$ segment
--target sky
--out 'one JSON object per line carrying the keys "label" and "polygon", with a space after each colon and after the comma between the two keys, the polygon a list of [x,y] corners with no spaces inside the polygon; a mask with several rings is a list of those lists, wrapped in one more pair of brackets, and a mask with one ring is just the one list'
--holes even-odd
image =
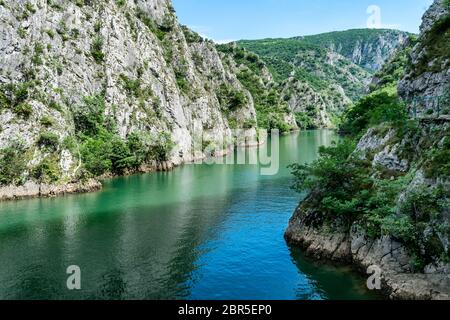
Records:
{"label": "sky", "polygon": [[180,22],[196,31],[203,36],[220,43],[243,39],[282,38],[359,28],[374,27],[397,29],[414,33],[418,33],[422,15],[431,4],[433,0],[172,0]]}

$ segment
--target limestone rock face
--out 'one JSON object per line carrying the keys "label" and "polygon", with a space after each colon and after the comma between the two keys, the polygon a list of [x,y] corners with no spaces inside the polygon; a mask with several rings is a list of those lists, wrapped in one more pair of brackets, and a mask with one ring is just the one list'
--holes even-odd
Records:
{"label": "limestone rock face", "polygon": [[398,90],[401,96],[408,102],[409,112],[415,116],[424,117],[424,116],[433,117],[448,116],[450,104],[450,55],[448,51],[448,41],[450,34],[450,9],[446,0],[435,0],[433,4],[423,17],[419,42],[414,48],[411,55],[411,60],[412,64],[407,71],[405,77],[400,81]]}
{"label": "limestone rock face", "polygon": [[390,57],[397,47],[407,39],[407,35],[404,33],[393,31],[386,31],[385,33],[379,36],[371,42],[366,42],[362,40],[357,40],[352,52],[351,59],[355,64],[360,65],[369,70],[375,71],[379,70],[382,66]]}
{"label": "limestone rock face", "polygon": [[[81,165],[78,147],[69,148],[63,142],[77,134],[73,113],[83,108],[85,98],[101,96],[105,104],[104,117],[115,127],[120,138],[125,140],[132,134],[156,136],[167,132],[175,144],[168,160],[173,166],[205,156],[200,152],[192,152],[196,133],[208,128],[212,141],[233,140],[231,127],[241,126],[245,123],[256,123],[256,114],[251,96],[238,80],[234,70],[223,64],[220,56],[213,43],[192,35],[191,31],[178,24],[171,2],[167,0],[145,0],[127,1],[123,4],[116,1],[22,0],[4,0],[0,6],[0,87],[11,85],[27,89],[22,104],[14,107],[31,106],[25,115],[10,107],[0,105],[0,149],[6,148],[14,142],[20,143],[25,150],[27,166],[23,173],[22,181],[30,181],[30,171],[45,158],[49,156],[48,152],[39,146],[39,137],[43,132],[55,134],[59,143],[52,162],[57,163],[62,174],[59,183],[67,183],[74,179]],[[225,112],[219,100],[217,92],[222,85],[246,96],[245,102],[236,110]],[[256,135],[256,129],[246,128],[251,134]]]}
{"label": "limestone rock face", "polygon": [[[321,190],[314,190],[295,212],[286,231],[286,239],[290,242],[303,247],[308,254],[320,259],[328,259],[350,263],[365,274],[369,266],[377,266],[382,270],[383,289],[387,297],[394,299],[450,299],[450,265],[448,261],[450,237],[450,215],[448,203],[448,190],[450,190],[449,173],[440,169],[434,154],[444,154],[448,149],[450,125],[446,119],[437,118],[434,102],[425,98],[429,95],[438,96],[447,90],[449,83],[448,55],[448,38],[442,40],[447,48],[435,47],[437,37],[448,34],[448,1],[436,0],[426,14],[421,28],[422,32],[412,54],[412,65],[399,85],[399,93],[409,107],[414,99],[423,102],[417,110],[419,114],[431,109],[427,114],[433,118],[417,121],[413,130],[401,131],[402,129],[386,123],[370,128],[360,140],[354,154],[372,165],[369,174],[375,177],[382,177],[386,181],[400,176],[407,177],[407,183],[401,187],[395,206],[394,215],[398,217],[409,217],[415,220],[418,214],[427,214],[430,219],[423,219],[414,240],[417,251],[411,250],[407,242],[393,236],[379,236],[387,233],[382,232],[375,236],[369,237],[364,225],[367,221],[362,218],[346,225],[344,218],[336,217],[327,220],[326,214],[315,209],[317,202],[325,196]],[[413,200],[416,194],[423,194],[424,189],[431,193],[443,190],[447,193],[439,199],[445,204],[432,208],[433,202],[427,208],[419,210],[415,207],[421,201]],[[415,264],[417,254],[428,257],[425,266]],[[413,213],[408,209],[412,202],[414,206]]]}

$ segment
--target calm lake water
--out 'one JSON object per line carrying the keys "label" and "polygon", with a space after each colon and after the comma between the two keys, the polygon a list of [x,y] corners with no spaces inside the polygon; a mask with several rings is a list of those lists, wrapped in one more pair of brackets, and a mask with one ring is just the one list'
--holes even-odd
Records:
{"label": "calm lake water", "polygon": [[[0,203],[0,299],[371,299],[377,297],[365,290],[365,280],[346,268],[313,263],[304,258],[299,249],[287,247],[283,235],[291,216],[302,196],[289,189],[292,181],[287,165],[297,162],[308,162],[316,159],[319,146],[330,144],[335,137],[334,132],[322,130],[304,132],[280,138],[280,172],[274,176],[262,176],[258,166],[244,165],[186,165],[171,172],[133,176],[106,181],[102,192],[51,199],[38,199]],[[77,264],[81,269],[81,291],[69,291],[66,286],[66,267]],[[253,149],[236,152],[257,152]]]}

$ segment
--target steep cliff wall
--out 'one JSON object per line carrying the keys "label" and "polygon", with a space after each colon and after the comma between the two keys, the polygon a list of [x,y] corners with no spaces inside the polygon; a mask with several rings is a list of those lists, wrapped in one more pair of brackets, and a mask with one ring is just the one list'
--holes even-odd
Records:
{"label": "steep cliff wall", "polygon": [[[378,119],[380,123],[369,127],[358,142],[355,150],[351,149],[349,155],[339,160],[340,155],[345,148],[329,151],[315,173],[322,181],[299,207],[291,220],[286,235],[287,241],[304,247],[306,252],[320,259],[329,259],[351,263],[365,274],[368,266],[377,266],[382,270],[383,290],[390,299],[450,299],[450,202],[450,127],[448,121],[441,117],[414,118],[411,113],[409,117],[402,118],[405,111],[397,108],[410,109],[413,98],[421,99],[427,93],[439,94],[449,84],[445,77],[449,73],[445,49],[434,55],[425,55],[425,65],[432,67],[433,71],[417,72],[416,57],[433,51],[434,44],[427,40],[430,35],[427,30],[435,30],[435,26],[448,17],[448,1],[436,0],[424,17],[421,35],[412,50],[405,48],[391,61],[392,67],[386,66],[373,85],[383,87],[367,98],[371,121]],[[390,88],[399,77],[398,70],[407,69],[399,85],[399,92],[405,104],[390,103],[395,100]],[[354,128],[365,122],[363,113],[355,110]],[[450,39],[444,38],[443,48],[449,48]],[[391,112],[393,119],[383,122],[384,117]],[[323,166],[327,167],[326,174],[317,173]],[[336,181],[332,177],[336,172],[340,179]],[[434,64],[436,60],[440,61],[437,68]]]}
{"label": "steep cliff wall", "polygon": [[449,44],[450,40],[450,3],[445,0],[435,1],[424,17],[421,27],[421,34],[418,42],[412,51],[410,63],[406,71],[406,76],[399,82],[399,92],[408,103],[411,115],[422,117],[449,117],[450,113],[450,48]]}
{"label": "steep cliff wall", "polygon": [[[205,156],[204,148],[194,148],[200,130],[209,130],[208,143],[216,145],[217,154],[230,147],[233,142],[232,128],[245,128],[249,136],[255,136],[257,123],[253,98],[236,77],[236,70],[224,64],[213,43],[203,39],[177,22],[173,7],[168,0],[107,1],[31,0],[3,0],[0,5],[0,156],[0,185],[10,187],[1,189],[0,198],[43,194],[44,186],[64,193],[64,185],[81,181],[104,174],[167,168]],[[8,166],[12,161],[18,165],[14,168]]]}
{"label": "steep cliff wall", "polygon": [[387,30],[360,29],[328,33],[311,36],[283,39],[239,40],[238,45],[258,54],[267,65],[282,89],[284,97],[293,113],[295,113],[300,126],[305,128],[330,127],[335,127],[337,118],[355,102],[367,92],[371,77],[407,39],[409,34],[401,31]]}
{"label": "steep cliff wall", "polygon": [[378,71],[391,56],[398,46],[402,44],[409,37],[408,33],[396,30],[382,29],[357,29],[339,32],[334,32],[313,36],[301,37],[297,39],[307,42],[329,48],[330,50],[339,54],[349,59],[354,63],[372,72]]}

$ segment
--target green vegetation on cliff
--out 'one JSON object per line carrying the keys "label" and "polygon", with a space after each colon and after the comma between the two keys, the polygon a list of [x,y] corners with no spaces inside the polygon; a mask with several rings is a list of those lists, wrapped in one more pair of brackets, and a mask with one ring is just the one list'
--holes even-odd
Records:
{"label": "green vegetation on cliff", "polygon": [[140,136],[136,133],[130,134],[126,140],[121,139],[118,134],[113,120],[104,116],[105,105],[104,98],[101,94],[96,96],[85,97],[83,105],[78,108],[74,114],[74,121],[76,125],[77,137],[80,143],[80,153],[84,168],[91,176],[99,176],[106,173],[120,174],[128,170],[134,170],[138,169],[140,165],[153,161],[163,162],[168,160],[173,146],[170,135],[163,133],[157,136],[142,133]]}
{"label": "green vegetation on cliff", "polygon": [[[414,46],[438,47],[442,48],[441,44],[427,44],[429,33],[445,25],[440,21],[424,36],[426,44],[411,37],[408,41],[375,76],[370,93],[359,100],[344,114],[340,128],[346,135],[339,143],[329,148],[321,148],[319,159],[311,164],[296,164],[291,167],[295,180],[293,188],[300,192],[309,191],[310,195],[301,207],[306,211],[314,212],[315,225],[327,225],[332,229],[337,220],[347,227],[348,233],[353,227],[361,228],[369,236],[375,239],[388,235],[404,244],[409,250],[412,269],[421,273],[425,266],[431,263],[450,263],[450,251],[445,244],[450,234],[450,227],[446,213],[450,205],[450,192],[447,181],[450,177],[450,127],[444,123],[424,123],[408,117],[406,103],[402,101],[397,92],[397,84],[411,66],[410,56]],[[438,52],[426,49],[428,61],[445,58],[445,49]],[[446,68],[445,64],[440,64],[443,69],[435,70],[431,63],[425,63],[438,73]],[[432,56],[431,52],[435,52],[440,57]]]}
{"label": "green vegetation on cliff", "polygon": [[351,99],[356,99],[362,96],[365,90],[365,85],[364,81],[370,77],[370,73],[364,70],[347,59],[337,55],[333,55],[325,48],[296,39],[265,39],[267,40],[244,41],[239,41],[238,44],[249,50],[258,54],[268,65],[270,71],[274,74],[274,78],[278,81],[282,81],[292,77],[307,83],[316,90],[328,90],[334,84],[340,85]]}
{"label": "green vegetation on cliff", "polygon": [[237,78],[247,90],[251,93],[256,109],[258,126],[269,130],[274,129],[278,129],[283,132],[287,132],[293,129],[292,125],[285,120],[291,112],[286,102],[281,96],[281,89],[277,83],[273,82],[264,62],[255,54],[237,46],[232,44],[226,44],[217,46],[218,50],[233,60],[228,62],[234,63],[238,66],[239,70],[237,74]]}

